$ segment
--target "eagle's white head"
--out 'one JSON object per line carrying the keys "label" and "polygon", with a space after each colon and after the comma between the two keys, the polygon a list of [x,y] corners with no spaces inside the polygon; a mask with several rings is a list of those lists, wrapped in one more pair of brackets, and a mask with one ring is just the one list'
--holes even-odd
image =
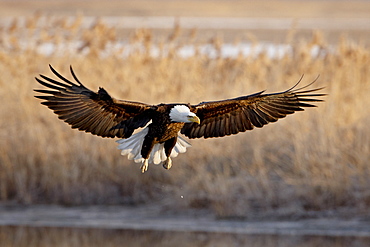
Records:
{"label": "eagle's white head", "polygon": [[171,109],[169,114],[171,121],[176,122],[184,122],[186,123],[195,122],[199,124],[200,124],[200,120],[196,115],[195,113],[191,112],[189,108],[185,105],[176,105],[172,108]]}

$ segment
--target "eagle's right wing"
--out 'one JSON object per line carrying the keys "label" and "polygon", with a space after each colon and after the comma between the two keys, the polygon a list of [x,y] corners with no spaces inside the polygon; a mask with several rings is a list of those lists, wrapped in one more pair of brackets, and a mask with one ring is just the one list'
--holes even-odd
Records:
{"label": "eagle's right wing", "polygon": [[206,102],[191,106],[191,111],[195,113],[200,119],[200,124],[194,123],[186,123],[180,132],[190,138],[201,138],[222,137],[226,135],[236,134],[247,130],[251,130],[255,127],[262,127],[270,122],[275,122],[279,119],[284,117],[297,111],[302,111],[304,107],[315,107],[311,102],[318,102],[322,100],[311,97],[320,97],[326,95],[319,93],[313,93],[322,89],[322,88],[303,90],[314,82],[301,88],[295,89],[299,82],[295,86],[283,92],[268,94],[263,94],[263,91],[255,94],[220,101]]}
{"label": "eagle's right wing", "polygon": [[[62,76],[49,64],[51,70],[62,82],[40,75],[43,80],[35,78],[40,84],[52,90],[47,90],[35,89],[34,91],[44,94],[35,96],[37,98],[45,100],[41,103],[55,112],[61,119],[69,124],[74,128],[104,137],[111,137],[128,138],[136,128],[143,127],[150,121],[150,112],[154,106],[143,103],[119,100],[113,98],[101,87],[98,92],[94,92],[84,86],[78,79],[70,66],[71,73],[76,82],[74,83]],[[149,114],[140,114],[147,111]]]}

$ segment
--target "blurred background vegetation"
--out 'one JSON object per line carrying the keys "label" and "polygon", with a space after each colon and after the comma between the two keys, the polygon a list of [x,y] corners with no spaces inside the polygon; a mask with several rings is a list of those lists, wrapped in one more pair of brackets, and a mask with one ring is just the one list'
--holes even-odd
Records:
{"label": "blurred background vegetation", "polygon": [[[167,15],[233,17],[316,18],[324,15],[334,3],[309,1],[311,8],[306,1],[276,1],[274,8],[249,1],[190,2],[176,1],[164,1],[166,8],[155,7],[152,1],[140,1],[140,6],[126,2],[108,1],[105,5],[77,3],[73,5],[40,1],[31,7],[25,2],[1,3],[1,12],[5,13],[0,26],[0,171],[0,201],[26,204],[43,203],[56,203],[65,205],[158,203],[166,210],[206,209],[223,218],[236,217],[305,217],[313,214],[368,215],[370,203],[370,145],[369,112],[370,96],[370,56],[368,30],[311,30],[292,27],[286,30],[228,30],[185,28],[181,27],[181,18],[169,29],[124,28],[109,24],[103,16],[125,15],[158,16]],[[52,64],[59,72],[70,78],[68,65],[72,65],[77,75],[86,86],[94,90],[101,86],[117,98],[156,104],[164,102],[188,102],[194,104],[207,100],[216,100],[250,94],[265,89],[269,92],[281,91],[293,86],[304,73],[302,85],[307,84],[320,75],[316,87],[325,86],[326,103],[318,103],[319,107],[301,112],[260,129],[230,137],[208,140],[191,140],[193,148],[173,160],[174,166],[168,171],[159,166],[151,166],[147,173],[141,174],[139,165],[121,156],[114,140],[104,139],[71,129],[35,98],[32,89],[40,87],[33,78],[41,73],[50,76],[47,64]],[[350,18],[349,14],[356,10],[358,19],[370,11],[369,4],[345,4],[336,2],[332,18]],[[224,48],[231,43],[235,48],[250,43],[250,53],[239,52],[234,56],[224,56]],[[283,45],[283,52],[274,56],[264,47],[266,43]],[[190,48],[195,51],[184,56],[183,51]],[[298,17],[295,10],[301,3]],[[280,7],[291,6],[279,12]]]}

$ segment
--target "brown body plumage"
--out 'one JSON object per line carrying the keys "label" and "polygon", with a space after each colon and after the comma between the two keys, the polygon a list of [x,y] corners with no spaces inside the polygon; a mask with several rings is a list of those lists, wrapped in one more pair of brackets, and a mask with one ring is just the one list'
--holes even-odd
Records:
{"label": "brown body plumage", "polygon": [[[129,154],[129,158],[142,162],[142,172],[146,171],[149,162],[157,163],[162,162],[166,169],[171,168],[171,161],[170,156],[176,156],[189,146],[183,138],[178,138],[179,132],[190,138],[203,138],[220,137],[250,130],[256,127],[262,127],[270,122],[274,122],[296,111],[302,111],[304,107],[315,107],[308,102],[316,102],[322,100],[310,98],[323,96],[324,94],[313,93],[321,89],[302,90],[311,85],[295,89],[299,82],[293,87],[283,92],[270,94],[257,93],[232,99],[209,102],[203,102],[197,105],[183,104],[169,104],[151,105],[143,103],[113,99],[103,88],[99,88],[98,92],[94,92],[87,88],[80,82],[71,68],[71,73],[76,82],[72,82],[61,75],[50,66],[51,71],[62,81],[56,80],[40,75],[43,80],[36,78],[39,83],[52,90],[42,90],[36,89],[35,91],[43,94],[34,97],[45,100],[42,103],[51,109],[63,120],[75,128],[103,137],[116,137],[125,139],[118,141],[122,150],[122,154]],[[134,130],[146,126],[144,134],[133,135]],[[152,161],[148,159],[152,156]]]}

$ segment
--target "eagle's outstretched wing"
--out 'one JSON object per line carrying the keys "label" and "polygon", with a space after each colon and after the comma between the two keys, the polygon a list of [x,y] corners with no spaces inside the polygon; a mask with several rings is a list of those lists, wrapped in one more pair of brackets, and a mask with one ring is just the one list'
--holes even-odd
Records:
{"label": "eagle's outstretched wing", "polygon": [[221,137],[227,135],[236,134],[247,130],[251,130],[255,127],[262,127],[270,122],[275,122],[280,118],[284,118],[287,114],[292,114],[296,111],[302,111],[304,107],[312,107],[316,106],[305,102],[313,102],[322,101],[322,100],[310,98],[324,96],[325,94],[312,93],[322,89],[318,88],[309,90],[303,90],[314,83],[316,80],[308,85],[298,89],[295,89],[301,80],[295,86],[283,92],[270,94],[263,94],[263,91],[247,96],[224,100],[220,101],[206,102],[191,106],[191,111],[195,113],[200,119],[201,124],[191,123],[186,123],[180,132],[190,138],[202,138]]}
{"label": "eagle's outstretched wing", "polygon": [[152,110],[154,106],[136,102],[118,100],[111,97],[103,88],[99,88],[99,92],[94,92],[84,86],[77,78],[71,67],[70,68],[71,73],[76,82],[72,82],[59,74],[50,64],[49,66],[51,70],[62,82],[40,75],[43,80],[36,78],[39,83],[50,89],[46,90],[36,89],[34,91],[44,94],[35,96],[37,98],[45,100],[41,103],[54,111],[61,119],[69,124],[74,128],[104,137],[113,137],[128,138],[136,128],[143,127],[148,123],[150,114],[140,114],[144,112]]}

